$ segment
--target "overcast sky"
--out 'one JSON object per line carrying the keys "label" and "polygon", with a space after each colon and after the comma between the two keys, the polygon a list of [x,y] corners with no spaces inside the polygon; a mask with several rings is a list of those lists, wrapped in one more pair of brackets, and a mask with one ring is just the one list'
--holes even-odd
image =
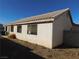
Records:
{"label": "overcast sky", "polygon": [[61,9],[66,8],[70,8],[72,15],[73,20],[75,23],[79,23],[79,0],[0,0],[0,23],[6,24],[7,23],[14,22],[12,21],[18,20],[22,18],[23,18],[36,15],[45,13],[50,12],[52,11]]}

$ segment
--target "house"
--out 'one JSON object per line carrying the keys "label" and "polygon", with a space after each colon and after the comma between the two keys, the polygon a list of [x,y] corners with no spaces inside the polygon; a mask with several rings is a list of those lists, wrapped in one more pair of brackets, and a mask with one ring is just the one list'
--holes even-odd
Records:
{"label": "house", "polygon": [[51,49],[57,46],[62,44],[63,42],[63,31],[67,30],[71,30],[72,24],[72,18],[71,17],[69,8],[65,8],[67,9],[58,10],[53,12],[51,12],[44,14],[35,16],[29,17],[19,20],[16,21],[7,25],[6,24],[7,32],[9,32],[11,34],[16,34],[16,37],[21,40],[27,41],[31,43],[37,44]]}
{"label": "house", "polygon": [[4,30],[4,27],[1,23],[0,26],[0,33],[1,35]]}

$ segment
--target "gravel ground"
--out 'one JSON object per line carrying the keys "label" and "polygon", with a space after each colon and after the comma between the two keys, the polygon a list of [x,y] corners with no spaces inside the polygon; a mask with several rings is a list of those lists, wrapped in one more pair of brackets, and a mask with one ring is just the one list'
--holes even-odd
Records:
{"label": "gravel ground", "polygon": [[79,48],[59,48],[49,49],[38,45],[34,44],[24,41],[16,39],[8,39],[12,41],[20,44],[33,50],[30,51],[38,55],[43,57],[45,59],[79,59]]}

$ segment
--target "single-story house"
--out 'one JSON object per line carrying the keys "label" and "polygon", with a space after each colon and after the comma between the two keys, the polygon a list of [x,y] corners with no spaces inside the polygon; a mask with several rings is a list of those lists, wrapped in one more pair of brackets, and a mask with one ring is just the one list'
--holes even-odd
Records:
{"label": "single-story house", "polygon": [[16,34],[16,37],[21,40],[27,41],[31,43],[37,44],[51,49],[57,46],[62,44],[63,42],[63,31],[67,30],[71,30],[72,24],[71,16],[69,8],[65,8],[67,9],[63,9],[52,12],[47,13],[40,15],[29,17],[19,20],[16,21],[7,25],[6,26],[7,32],[9,32],[11,34]]}

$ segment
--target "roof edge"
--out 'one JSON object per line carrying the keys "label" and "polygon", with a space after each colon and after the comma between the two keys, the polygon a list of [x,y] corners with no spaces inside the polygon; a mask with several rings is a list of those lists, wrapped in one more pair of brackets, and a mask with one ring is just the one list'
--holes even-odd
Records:
{"label": "roof edge", "polygon": [[[25,23],[25,22],[28,23],[28,22],[33,22],[34,23],[34,21],[39,21],[40,22],[39,20],[42,19],[45,20],[45,19],[51,19],[52,18],[55,19],[56,17],[69,10],[69,8],[66,8],[66,9],[56,10],[56,11],[60,11],[60,13],[57,14],[55,14],[55,16],[49,16],[49,14],[52,14],[52,12],[49,12],[49,14],[48,13],[42,14],[41,15],[31,16],[31,17],[28,17],[26,18],[26,22],[24,18],[23,21],[19,20],[12,23],[6,25],[12,25],[12,24],[17,24],[18,23],[20,24],[20,23]],[[39,19],[35,19],[35,20],[28,20],[28,18],[30,19],[31,17],[39,17]],[[46,15],[46,17],[44,17],[43,18],[39,16],[45,16]],[[55,12],[55,11],[52,11]],[[51,20],[54,21],[54,20]],[[47,14],[47,15],[46,15]],[[48,15],[48,16],[47,16]],[[50,21],[50,20],[49,20]],[[44,22],[44,21],[43,22]]]}

